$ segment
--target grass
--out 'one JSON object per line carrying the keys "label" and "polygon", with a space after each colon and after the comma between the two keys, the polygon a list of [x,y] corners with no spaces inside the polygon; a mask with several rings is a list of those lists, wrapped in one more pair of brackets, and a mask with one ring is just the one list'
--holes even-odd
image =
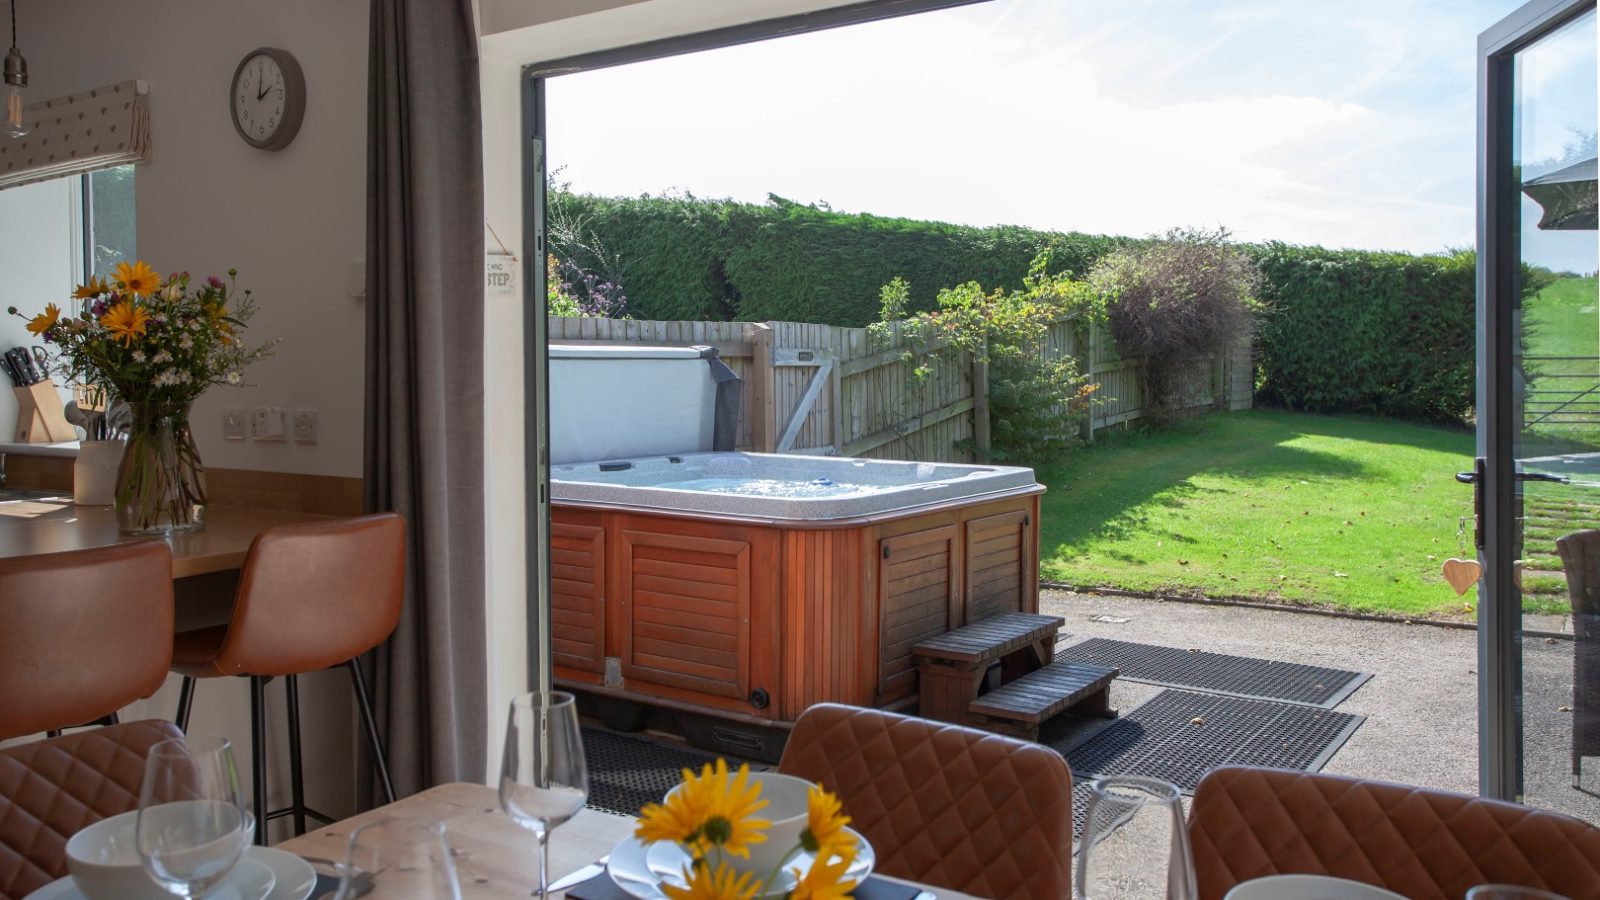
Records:
{"label": "grass", "polygon": [[[1595,277],[1559,279],[1525,301],[1523,322],[1526,330],[1526,352],[1530,358],[1527,367],[1532,389],[1559,392],[1529,396],[1531,411],[1543,411],[1600,384],[1600,313],[1596,313],[1600,289]],[[1524,456],[1600,448],[1600,392],[1583,397],[1588,406],[1570,406],[1562,421],[1546,421],[1531,425],[1524,435]],[[1595,422],[1573,421],[1575,409],[1595,418]],[[1537,357],[1567,357],[1560,360]]]}
{"label": "grass", "polygon": [[1367,417],[1316,415],[1273,410],[1208,415],[1162,432],[1117,434],[1038,471],[1047,487],[1041,522],[1041,572],[1045,578],[1070,584],[1147,591],[1182,591],[1409,615],[1458,615],[1470,612],[1474,593],[1459,598],[1440,575],[1443,560],[1459,553],[1458,519],[1471,515],[1471,488],[1454,482],[1454,473],[1469,469],[1474,443],[1470,432]]}

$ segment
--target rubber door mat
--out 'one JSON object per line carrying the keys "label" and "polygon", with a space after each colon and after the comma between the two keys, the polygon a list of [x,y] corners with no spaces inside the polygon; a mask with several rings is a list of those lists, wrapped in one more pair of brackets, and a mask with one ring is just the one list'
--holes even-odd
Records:
{"label": "rubber door mat", "polygon": [[1295,703],[1332,709],[1372,677],[1366,673],[1264,659],[1221,654],[1102,638],[1092,638],[1058,651],[1057,658],[1118,668],[1120,678],[1163,686],[1225,694],[1238,697]]}
{"label": "rubber door mat", "polygon": [[588,806],[605,812],[636,817],[645,803],[659,802],[669,790],[682,780],[681,769],[698,769],[716,756],[592,728],[583,728],[582,733],[589,778]]}
{"label": "rubber door mat", "polygon": [[1208,771],[1227,764],[1318,771],[1357,729],[1366,717],[1300,705],[1170,689],[1160,692],[1101,731],[1084,738],[1068,739],[1052,745],[1066,757],[1076,780],[1118,775],[1137,775],[1170,781],[1188,795]]}

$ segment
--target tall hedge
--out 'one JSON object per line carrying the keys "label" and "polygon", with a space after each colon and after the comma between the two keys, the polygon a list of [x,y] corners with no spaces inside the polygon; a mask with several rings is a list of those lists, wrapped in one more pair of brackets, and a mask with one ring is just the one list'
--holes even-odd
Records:
{"label": "tall hedge", "polygon": [[[988,287],[1018,287],[1041,248],[1052,247],[1051,272],[1083,276],[1104,253],[1141,242],[1130,238],[1039,231],[1012,226],[974,227],[835,211],[774,198],[762,205],[672,197],[609,198],[559,193],[552,195],[552,212],[587,235],[582,246],[565,246],[552,234],[552,250],[623,284],[630,316],[643,319],[788,320],[861,327],[877,318],[879,289],[897,276],[910,282],[909,313],[931,309],[938,291],[973,279]],[[1257,393],[1262,402],[1314,411],[1352,411],[1439,421],[1461,420],[1473,403],[1474,282],[1472,254],[1414,255],[1269,243],[1245,247],[1261,266],[1269,309],[1258,326]],[[607,259],[590,252],[598,245]]]}

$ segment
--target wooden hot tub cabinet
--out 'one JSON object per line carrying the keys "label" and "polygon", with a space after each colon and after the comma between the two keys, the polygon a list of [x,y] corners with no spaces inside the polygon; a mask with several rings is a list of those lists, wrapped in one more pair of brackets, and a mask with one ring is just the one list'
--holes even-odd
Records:
{"label": "wooden hot tub cabinet", "polygon": [[855,519],[823,521],[767,520],[557,501],[552,512],[552,652],[557,683],[597,695],[775,725],[789,724],[812,703],[830,701],[867,706],[902,706],[915,702],[918,682],[910,649],[921,640],[1000,611],[1038,611],[1038,513],[1043,486]]}

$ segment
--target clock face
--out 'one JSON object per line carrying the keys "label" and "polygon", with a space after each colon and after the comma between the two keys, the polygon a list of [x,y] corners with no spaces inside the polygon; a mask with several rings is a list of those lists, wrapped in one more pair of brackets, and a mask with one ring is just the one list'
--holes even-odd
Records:
{"label": "clock face", "polygon": [[303,116],[305,92],[304,82],[298,65],[292,56],[283,51],[271,50],[258,50],[244,58],[235,73],[232,85],[230,101],[234,124],[241,137],[253,146],[263,149],[281,149],[292,140]]}

